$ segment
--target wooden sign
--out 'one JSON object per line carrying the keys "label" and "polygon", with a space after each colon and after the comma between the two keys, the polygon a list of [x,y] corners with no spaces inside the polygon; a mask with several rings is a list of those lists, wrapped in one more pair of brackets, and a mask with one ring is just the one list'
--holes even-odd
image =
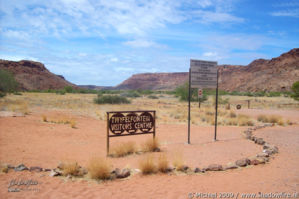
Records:
{"label": "wooden sign", "polygon": [[155,111],[119,111],[115,112],[107,112],[107,155],[109,152],[109,137],[126,136],[134,135],[147,134],[153,134],[153,137],[155,137]]}

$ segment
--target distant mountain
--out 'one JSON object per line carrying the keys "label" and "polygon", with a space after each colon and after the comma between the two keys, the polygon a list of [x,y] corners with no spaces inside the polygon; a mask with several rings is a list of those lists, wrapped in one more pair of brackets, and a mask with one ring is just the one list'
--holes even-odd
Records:
{"label": "distant mountain", "polygon": [[0,60],[0,69],[3,69],[11,72],[14,76],[19,85],[20,90],[38,90],[57,89],[61,89],[65,87],[66,86],[71,86],[75,88],[77,88],[77,86],[67,81],[66,81],[64,77],[60,75],[56,75],[47,70],[45,66],[41,63],[32,61],[24,60],[16,62],[14,61]]}
{"label": "distant mountain", "polygon": [[93,90],[113,90],[114,88],[115,87],[109,86],[103,86],[89,85],[77,85],[79,88]]}
{"label": "distant mountain", "polygon": [[[228,91],[285,91],[290,90],[291,86],[295,81],[299,81],[299,48],[295,48],[290,51],[270,60],[261,59],[255,60],[246,66],[234,65],[219,65],[219,85],[220,89]],[[136,74],[115,87],[115,89],[140,89],[163,90],[172,90],[188,81],[188,72],[183,73],[150,73]]]}

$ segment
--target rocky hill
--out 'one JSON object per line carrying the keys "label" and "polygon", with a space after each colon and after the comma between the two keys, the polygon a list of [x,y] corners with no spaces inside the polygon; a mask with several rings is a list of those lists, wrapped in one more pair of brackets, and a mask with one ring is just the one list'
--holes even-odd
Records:
{"label": "rocky hill", "polygon": [[[270,60],[261,59],[255,60],[246,66],[234,65],[219,65],[219,85],[220,89],[228,91],[281,91],[290,90],[291,85],[296,81],[299,81],[299,48],[295,48],[290,51]],[[188,81],[188,72],[183,73],[147,73],[134,75],[119,85],[114,88],[118,89],[142,89],[165,90],[171,90]]]}
{"label": "rocky hill", "polygon": [[65,80],[63,76],[59,75],[56,75],[47,70],[45,66],[41,63],[37,62],[24,60],[17,62],[14,61],[0,60],[0,69],[2,69],[10,71],[14,76],[16,80],[19,84],[19,88],[22,90],[38,90],[57,89],[61,89],[65,87],[66,86],[70,86],[75,87],[77,86]]}

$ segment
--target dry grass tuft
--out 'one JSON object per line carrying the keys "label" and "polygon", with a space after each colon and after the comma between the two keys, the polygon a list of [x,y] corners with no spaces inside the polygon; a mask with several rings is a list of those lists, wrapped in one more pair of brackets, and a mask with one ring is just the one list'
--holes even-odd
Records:
{"label": "dry grass tuft", "polygon": [[76,128],[76,121],[74,120],[70,120],[70,124],[71,128]]}
{"label": "dry grass tuft", "polygon": [[108,179],[110,176],[111,170],[111,166],[108,160],[103,158],[92,158],[89,162],[88,166],[88,170],[91,178],[94,179],[103,179],[101,180]]}
{"label": "dry grass tuft", "polygon": [[257,119],[259,121],[265,123],[275,123],[279,125],[285,125],[285,123],[282,117],[277,115],[272,115],[268,116],[264,115],[259,115]]}
{"label": "dry grass tuft", "polygon": [[237,114],[235,112],[231,111],[230,110],[229,117],[232,118],[236,118],[237,116]]}
{"label": "dry grass tuft", "polygon": [[135,153],[137,151],[137,147],[135,142],[131,141],[123,143],[121,143],[121,144],[117,146],[112,149],[112,154],[116,156],[117,157],[121,157],[131,154]]}
{"label": "dry grass tuft", "polygon": [[42,119],[43,122],[47,122],[47,117],[48,116],[44,115],[43,114]]}
{"label": "dry grass tuft", "polygon": [[240,114],[240,116],[239,114],[237,118],[238,122],[238,125],[241,126],[254,126],[254,122],[250,119],[250,117],[246,115]]}
{"label": "dry grass tuft", "polygon": [[165,154],[161,154],[158,159],[158,166],[157,164],[158,171],[163,172],[163,173],[167,172],[167,171],[169,167],[169,161],[168,161],[166,156]]}
{"label": "dry grass tuft", "polygon": [[63,169],[62,167],[63,173],[64,176],[70,175],[77,176],[79,172],[80,168],[80,167],[77,162],[65,162],[67,163],[63,163]]}
{"label": "dry grass tuft", "polygon": [[153,152],[160,147],[160,144],[157,138],[152,139],[151,137],[150,139],[149,139],[144,143],[143,147],[142,147],[145,152]]}
{"label": "dry grass tuft", "polygon": [[173,165],[176,169],[178,171],[183,171],[184,167],[184,164],[183,155],[179,153],[176,153],[176,154],[173,161]]}
{"label": "dry grass tuft", "polygon": [[144,158],[145,159],[140,160],[139,165],[141,171],[143,175],[151,174],[156,172],[156,167],[154,163],[153,157],[150,155],[149,155]]}
{"label": "dry grass tuft", "polygon": [[279,121],[279,120],[283,119],[279,116],[275,115],[270,115],[269,118],[269,122],[272,123],[278,123]]}
{"label": "dry grass tuft", "polygon": [[258,115],[257,120],[264,123],[268,123],[269,121],[268,117],[265,115]]}

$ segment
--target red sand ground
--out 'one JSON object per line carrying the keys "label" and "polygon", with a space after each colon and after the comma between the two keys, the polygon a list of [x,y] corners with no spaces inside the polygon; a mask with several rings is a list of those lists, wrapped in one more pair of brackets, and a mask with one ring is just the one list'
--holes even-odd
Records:
{"label": "red sand ground", "polygon": [[[221,192],[233,192],[236,199],[237,193],[256,193],[285,192],[290,193],[299,192],[299,125],[283,127],[271,127],[254,132],[268,142],[278,146],[280,151],[268,164],[221,172],[209,172],[205,174],[176,176],[172,175],[160,174],[145,176],[138,174],[132,176],[127,179],[111,181],[99,184],[93,181],[74,181],[50,177],[46,173],[12,172],[6,174],[0,173],[0,198],[187,198],[189,192],[208,193],[218,193],[218,197]],[[45,123],[41,121],[41,114],[34,114],[24,117],[0,117],[0,162],[15,165],[23,163],[27,166],[40,166],[44,168],[55,168],[61,160],[76,160],[81,166],[86,166],[90,158],[96,156],[106,156],[106,126],[104,122],[84,116],[76,116],[77,129],[72,129],[69,125]],[[162,149],[170,159],[178,153],[182,154],[187,165],[193,167],[197,166],[201,168],[213,163],[225,164],[236,160],[240,158],[252,156],[262,151],[262,147],[244,139],[241,134],[245,127],[218,127],[218,142],[213,142],[213,127],[206,127],[192,126],[191,133],[191,145],[185,144],[187,140],[187,125],[159,125],[157,129],[157,135],[162,144]],[[38,181],[38,185],[29,187],[40,191],[24,191],[17,193],[8,192],[9,182],[14,179],[33,180]],[[145,155],[133,155],[122,158],[109,158],[114,166],[121,168],[125,167],[138,168],[138,161]],[[110,146],[115,146],[118,142],[132,140],[140,143],[145,141],[150,135],[141,135],[118,138],[112,138]],[[286,111],[280,113],[298,121],[298,112]],[[62,113],[56,112],[49,112],[47,117],[56,117]],[[160,153],[154,153],[156,157]]]}

